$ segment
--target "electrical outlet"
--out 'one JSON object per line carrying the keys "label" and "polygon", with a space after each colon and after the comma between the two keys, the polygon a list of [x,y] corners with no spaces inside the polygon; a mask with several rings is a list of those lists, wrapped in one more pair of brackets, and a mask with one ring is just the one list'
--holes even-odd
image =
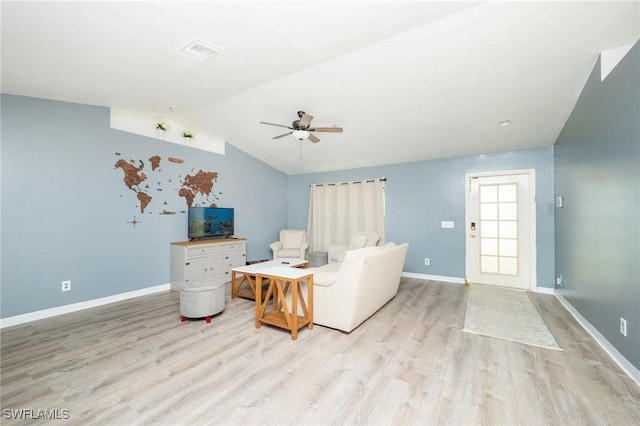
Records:
{"label": "electrical outlet", "polygon": [[69,280],[65,281],[62,281],[61,284],[61,291],[63,292],[72,290],[71,289],[71,281]]}
{"label": "electrical outlet", "polygon": [[430,264],[430,260],[429,258],[425,258],[424,263],[427,266],[431,265]]}
{"label": "electrical outlet", "polygon": [[620,333],[626,337],[627,335],[627,324],[625,319],[621,317],[620,320]]}
{"label": "electrical outlet", "polygon": [[556,283],[558,287],[562,288],[564,286],[564,282],[563,274],[560,274],[556,279]]}

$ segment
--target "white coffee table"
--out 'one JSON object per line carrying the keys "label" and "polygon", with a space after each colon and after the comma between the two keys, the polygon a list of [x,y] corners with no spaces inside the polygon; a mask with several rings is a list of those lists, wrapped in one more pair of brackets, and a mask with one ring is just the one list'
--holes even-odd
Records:
{"label": "white coffee table", "polygon": [[270,261],[257,263],[236,268],[232,268],[231,287],[231,298],[241,297],[246,298],[251,300],[255,300],[256,280],[256,273],[261,270],[276,267],[285,267],[306,268],[308,264],[307,260],[299,258],[278,258],[280,259]]}

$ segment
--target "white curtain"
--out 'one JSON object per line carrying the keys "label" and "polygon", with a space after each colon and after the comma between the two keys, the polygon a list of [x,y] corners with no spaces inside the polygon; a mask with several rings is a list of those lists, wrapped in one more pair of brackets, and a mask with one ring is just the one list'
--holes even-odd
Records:
{"label": "white curtain", "polygon": [[356,232],[377,232],[380,236],[380,244],[384,244],[385,219],[384,214],[384,178],[371,180],[328,184],[321,184],[311,185],[309,206],[308,227],[309,251],[327,251],[328,246],[332,244],[348,244],[352,234]]}

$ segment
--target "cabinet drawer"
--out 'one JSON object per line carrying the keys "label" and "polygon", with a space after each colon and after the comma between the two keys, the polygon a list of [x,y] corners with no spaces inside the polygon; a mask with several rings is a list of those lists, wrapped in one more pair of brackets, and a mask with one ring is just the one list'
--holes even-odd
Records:
{"label": "cabinet drawer", "polygon": [[189,247],[187,250],[187,256],[189,257],[206,255],[220,253],[220,245],[216,244],[214,245],[208,245]]}
{"label": "cabinet drawer", "polygon": [[235,243],[221,244],[222,252],[224,253],[228,253],[241,252],[245,250],[245,246],[244,243]]}

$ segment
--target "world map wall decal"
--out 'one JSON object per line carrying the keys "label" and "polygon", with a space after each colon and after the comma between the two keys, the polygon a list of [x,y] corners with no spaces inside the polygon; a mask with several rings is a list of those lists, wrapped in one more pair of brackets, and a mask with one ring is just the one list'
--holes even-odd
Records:
{"label": "world map wall decal", "polygon": [[[217,172],[198,170],[193,169],[185,171],[187,167],[183,159],[172,157],[167,157],[166,170],[162,170],[163,160],[161,156],[155,155],[149,158],[146,163],[141,159],[133,160],[117,159],[114,165],[114,169],[120,169],[123,174],[123,182],[126,188],[135,194],[136,207],[143,214],[153,214],[152,208],[157,205],[160,210],[158,215],[173,215],[178,212],[185,213],[188,207],[207,206],[216,208],[220,193],[213,190],[219,176]],[[116,157],[122,157],[121,153],[115,152]]]}
{"label": "world map wall decal", "polygon": [[136,219],[135,215],[131,221],[127,221],[127,223],[132,224],[134,229],[136,229],[135,228],[137,224],[141,224],[142,222]]}

